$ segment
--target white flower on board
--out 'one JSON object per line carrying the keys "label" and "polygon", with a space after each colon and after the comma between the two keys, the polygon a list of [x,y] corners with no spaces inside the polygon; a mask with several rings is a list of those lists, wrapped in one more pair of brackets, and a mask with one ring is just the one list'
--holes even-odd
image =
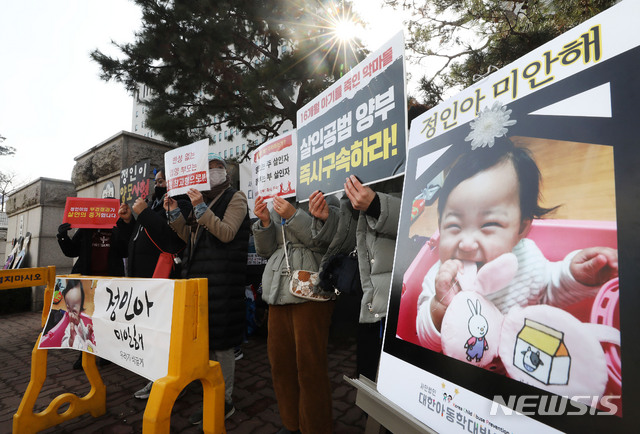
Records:
{"label": "white flower on board", "polygon": [[517,120],[509,120],[509,116],[513,110],[509,110],[498,101],[496,101],[491,108],[487,107],[481,111],[476,119],[470,122],[471,131],[464,141],[471,141],[471,149],[473,150],[479,147],[492,147],[495,143],[495,138],[505,136],[508,130],[506,127],[516,124]]}

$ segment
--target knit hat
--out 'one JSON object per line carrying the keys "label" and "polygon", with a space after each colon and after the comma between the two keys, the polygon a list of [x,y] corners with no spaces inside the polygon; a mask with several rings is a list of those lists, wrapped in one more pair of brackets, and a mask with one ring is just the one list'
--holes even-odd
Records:
{"label": "knit hat", "polygon": [[222,157],[217,153],[210,152],[208,155],[208,161],[217,160],[221,162],[224,166],[226,169],[226,163]]}

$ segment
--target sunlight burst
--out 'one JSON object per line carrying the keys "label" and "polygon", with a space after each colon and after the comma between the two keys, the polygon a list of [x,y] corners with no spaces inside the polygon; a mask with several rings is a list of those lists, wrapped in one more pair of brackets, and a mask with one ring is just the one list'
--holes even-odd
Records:
{"label": "sunlight burst", "polygon": [[355,38],[357,32],[356,25],[355,21],[348,20],[344,20],[340,19],[336,23],[334,32],[337,38],[344,43],[347,43]]}
{"label": "sunlight burst", "polygon": [[[357,15],[352,11],[351,7],[338,0],[327,7],[311,13],[320,23],[314,24],[302,22],[290,23],[285,22],[282,24],[308,29],[299,33],[300,41],[315,41],[317,47],[303,57],[307,58],[321,56],[315,63],[319,69],[332,52],[335,54],[331,68],[332,73],[345,73],[358,63],[358,53],[362,47],[359,41],[359,37],[363,30],[363,24]],[[311,29],[318,31],[314,33]]]}

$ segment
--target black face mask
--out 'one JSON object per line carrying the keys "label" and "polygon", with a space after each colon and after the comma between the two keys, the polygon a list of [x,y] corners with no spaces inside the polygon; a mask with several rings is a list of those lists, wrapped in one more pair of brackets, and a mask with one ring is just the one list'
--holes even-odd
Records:
{"label": "black face mask", "polygon": [[156,186],[154,190],[154,194],[155,198],[159,199],[160,198],[167,193],[167,188],[165,187]]}

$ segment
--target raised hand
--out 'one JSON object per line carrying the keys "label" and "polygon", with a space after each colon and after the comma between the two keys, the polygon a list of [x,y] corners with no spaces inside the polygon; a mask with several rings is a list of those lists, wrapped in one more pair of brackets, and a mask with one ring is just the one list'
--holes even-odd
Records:
{"label": "raised hand", "polygon": [[322,192],[317,190],[309,196],[309,211],[311,215],[323,221],[327,220],[329,216],[329,208]]}
{"label": "raised hand", "polygon": [[296,208],[288,202],[279,196],[275,196],[273,200],[274,204],[274,210],[283,218],[288,219],[292,217],[296,212]]}
{"label": "raised hand", "polygon": [[132,218],[132,211],[128,204],[127,203],[123,203],[120,207],[118,213],[120,218],[126,223],[130,223],[130,222]]}
{"label": "raised hand", "polygon": [[133,212],[134,212],[139,215],[142,211],[148,207],[148,206],[145,200],[139,197],[140,198],[137,198],[133,205]]}
{"label": "raised hand", "polygon": [[258,196],[255,201],[254,208],[254,213],[261,221],[263,227],[269,226],[270,222],[270,217],[268,208],[267,204],[261,196]]}
{"label": "raised hand", "polygon": [[189,197],[191,202],[194,207],[199,204],[204,202],[204,199],[201,192],[198,190],[191,188],[187,191],[188,198]]}
{"label": "raised hand", "polygon": [[345,191],[352,205],[355,210],[366,211],[375,197],[376,193],[369,187],[362,184],[355,175],[350,175],[346,180],[344,185]]}

